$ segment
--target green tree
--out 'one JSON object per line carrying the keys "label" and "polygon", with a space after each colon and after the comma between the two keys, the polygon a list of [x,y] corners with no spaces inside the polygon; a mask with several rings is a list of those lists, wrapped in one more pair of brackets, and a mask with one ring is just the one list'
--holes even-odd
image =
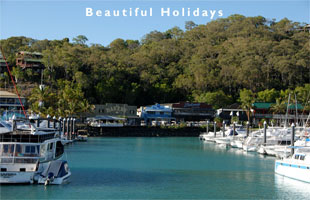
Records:
{"label": "green tree", "polygon": [[78,35],[77,37],[73,38],[73,42],[76,44],[85,45],[88,40],[88,38],[86,36],[82,35]]}
{"label": "green tree", "polygon": [[279,91],[276,91],[274,88],[270,90],[268,89],[267,89],[263,91],[258,92],[257,95],[257,101],[264,102],[275,102],[276,100],[279,96]]}
{"label": "green tree", "polygon": [[210,92],[204,93],[194,99],[199,102],[204,102],[213,106],[214,109],[222,108],[233,103],[233,99],[232,96],[228,95],[227,95],[221,90],[214,92]]}
{"label": "green tree", "polygon": [[285,102],[281,101],[278,97],[278,99],[276,99],[276,103],[271,105],[271,110],[273,113],[274,114],[281,114],[285,113],[286,107],[286,106]]}
{"label": "green tree", "polygon": [[13,67],[12,72],[12,76],[14,76],[15,80],[15,81],[17,84],[19,80],[23,80],[23,79],[25,75],[23,71],[22,71],[20,67]]}
{"label": "green tree", "polygon": [[240,98],[239,100],[243,109],[244,111],[245,109],[248,119],[249,122],[250,120],[250,115],[253,103],[255,102],[255,98],[254,94],[251,90],[243,89],[241,90],[240,91]]}

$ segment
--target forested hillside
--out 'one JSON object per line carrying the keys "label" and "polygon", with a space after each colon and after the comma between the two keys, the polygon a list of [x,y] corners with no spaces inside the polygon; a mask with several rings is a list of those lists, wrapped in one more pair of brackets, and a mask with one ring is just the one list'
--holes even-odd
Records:
{"label": "forested hillside", "polygon": [[[309,30],[304,29],[304,24],[283,19],[277,22],[268,20],[263,17],[246,17],[239,15],[233,15],[229,17],[209,22],[205,25],[197,25],[190,21],[185,24],[185,31],[177,27],[173,27],[165,32],[152,31],[144,36],[141,41],[116,39],[107,46],[103,46],[99,44],[87,44],[87,36],[78,36],[71,41],[67,38],[60,40],[40,40],[24,37],[12,37],[1,41],[1,45],[10,64],[14,67],[16,52],[23,50],[34,52],[42,52],[44,56],[43,61],[45,66],[44,75],[44,83],[49,86],[50,93],[65,87],[62,80],[67,80],[79,86],[90,104],[111,102],[116,103],[125,103],[133,105],[146,105],[155,103],[174,102],[187,100],[194,101],[202,101],[213,104],[218,107],[238,101],[240,91],[245,88],[252,91],[254,97],[258,99],[258,92],[266,90],[265,93],[274,89],[276,96],[271,99],[261,99],[275,101],[284,90],[299,88],[310,89],[305,84],[310,82],[310,53]],[[31,82],[40,83],[40,74],[32,74],[29,70],[23,71],[19,68],[14,68],[13,72],[20,82]],[[2,84],[8,76],[1,76]]]}

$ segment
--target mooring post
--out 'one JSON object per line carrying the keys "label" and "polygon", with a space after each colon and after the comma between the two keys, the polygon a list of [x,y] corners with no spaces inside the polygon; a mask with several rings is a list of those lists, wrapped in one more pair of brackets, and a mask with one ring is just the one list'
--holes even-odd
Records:
{"label": "mooring post", "polygon": [[60,116],[58,119],[58,125],[59,123],[58,129],[59,133],[59,137],[61,137],[62,125],[62,119]]}
{"label": "mooring post", "polygon": [[263,137],[264,146],[266,146],[267,140],[267,123],[268,122],[264,121],[264,139]]}
{"label": "mooring post", "polygon": [[56,116],[54,116],[53,119],[53,127],[55,130],[56,126]]}
{"label": "mooring post", "polygon": [[47,115],[47,128],[50,128],[50,117],[51,119],[50,115]]}
{"label": "mooring post", "polygon": [[71,136],[73,140],[75,138],[74,131],[74,125],[73,120],[75,119],[71,117]]}
{"label": "mooring post", "polygon": [[66,129],[67,133],[67,139],[70,140],[70,129],[69,128],[70,118],[67,118],[66,122],[67,122],[66,126],[67,124],[67,129],[66,127],[67,131]]}
{"label": "mooring post", "polygon": [[235,131],[236,127],[235,129],[236,125],[234,121],[233,123],[233,136],[237,135],[236,134],[236,129]]}
{"label": "mooring post", "polygon": [[206,131],[208,135],[209,132],[209,119],[207,122]]}
{"label": "mooring post", "polygon": [[222,132],[224,138],[225,136],[225,121],[223,121],[223,129]]}
{"label": "mooring post", "polygon": [[216,126],[217,122],[214,122],[214,137],[216,137]]}
{"label": "mooring post", "polygon": [[62,127],[63,135],[65,135],[65,130],[66,132],[65,128],[66,130],[66,120],[65,116],[62,120]]}
{"label": "mooring post", "polygon": [[75,129],[75,120],[77,119],[73,118],[72,119],[72,133],[74,140],[76,138]]}
{"label": "mooring post", "polygon": [[295,154],[294,153],[294,146],[295,132],[295,124],[293,123],[291,127],[292,127],[291,143],[291,147],[292,147],[291,151],[291,155]]}
{"label": "mooring post", "polygon": [[76,119],[74,117],[73,122],[73,128],[74,138],[77,138],[77,133],[75,129],[76,129],[75,123]]}
{"label": "mooring post", "polygon": [[249,135],[249,130],[250,132],[249,128],[249,124],[250,126],[249,121],[247,121],[246,126],[246,135],[248,138]]}

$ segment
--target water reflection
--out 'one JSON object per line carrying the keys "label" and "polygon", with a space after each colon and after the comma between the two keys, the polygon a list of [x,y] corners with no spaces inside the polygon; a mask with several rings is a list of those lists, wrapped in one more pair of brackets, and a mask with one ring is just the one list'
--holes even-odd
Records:
{"label": "water reflection", "polygon": [[276,174],[275,175],[275,185],[277,198],[281,198],[280,199],[291,197],[294,196],[296,200],[297,199],[309,199],[310,195],[310,184],[308,183],[296,180],[286,177]]}

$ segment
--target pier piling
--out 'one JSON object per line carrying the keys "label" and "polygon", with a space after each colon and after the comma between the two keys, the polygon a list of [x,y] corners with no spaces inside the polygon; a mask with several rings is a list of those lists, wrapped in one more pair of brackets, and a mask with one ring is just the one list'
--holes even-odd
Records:
{"label": "pier piling", "polygon": [[50,117],[51,119],[50,115],[47,115],[47,128],[50,128]]}
{"label": "pier piling", "polygon": [[234,121],[233,126],[233,136],[237,135],[236,134],[236,123]]}
{"label": "pier piling", "polygon": [[218,123],[214,122],[214,137],[216,137],[216,124]]}
{"label": "pier piling", "polygon": [[66,118],[63,118],[63,122],[62,127],[63,131],[63,135],[65,135],[66,129]]}
{"label": "pier piling", "polygon": [[225,136],[225,121],[223,121],[223,127],[222,132],[224,138]]}
{"label": "pier piling", "polygon": [[267,124],[265,120],[264,125],[264,136],[263,141],[265,146],[266,146],[267,140]]}
{"label": "pier piling", "polygon": [[71,121],[72,127],[72,136],[74,140],[76,138],[75,131],[75,121],[76,119],[75,118],[71,118],[72,122]]}
{"label": "pier piling", "polygon": [[70,132],[69,128],[70,118],[67,118],[66,123],[67,121],[66,127],[67,125],[66,129],[67,133],[67,139],[70,140]]}
{"label": "pier piling", "polygon": [[249,121],[247,121],[246,126],[246,135],[248,138],[249,134]]}
{"label": "pier piling", "polygon": [[207,122],[206,131],[207,135],[209,132],[209,120]]}
{"label": "pier piling", "polygon": [[56,126],[56,117],[54,115],[53,120],[53,124],[52,128],[54,128],[55,130]]}

